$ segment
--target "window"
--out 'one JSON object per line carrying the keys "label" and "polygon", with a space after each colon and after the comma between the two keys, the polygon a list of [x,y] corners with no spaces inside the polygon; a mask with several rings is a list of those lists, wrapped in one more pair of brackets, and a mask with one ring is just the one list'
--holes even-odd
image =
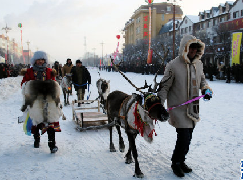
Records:
{"label": "window", "polygon": [[238,18],[239,16],[239,11],[235,11],[237,12],[233,12],[233,18]]}
{"label": "window", "polygon": [[181,34],[184,34],[184,28],[181,29]]}
{"label": "window", "polygon": [[136,33],[139,34],[140,32],[140,27],[137,27],[136,29]]}
{"label": "window", "polygon": [[191,26],[189,26],[189,32],[193,31],[192,30]]}
{"label": "window", "polygon": [[167,6],[167,11],[171,11],[171,6]]}
{"label": "window", "polygon": [[210,18],[210,14],[208,12],[207,14],[207,18]]}
{"label": "window", "polygon": [[162,21],[164,21],[164,14],[162,14],[161,17]]}
{"label": "window", "polygon": [[222,7],[222,12],[223,14],[226,10],[226,7]]}
{"label": "window", "polygon": [[241,16],[243,16],[243,10],[241,10]]}
{"label": "window", "polygon": [[210,21],[208,21],[207,23],[207,27],[208,29],[210,25]]}
{"label": "window", "polygon": [[204,23],[201,23],[201,29],[204,29]]}
{"label": "window", "polygon": [[213,22],[213,26],[216,26],[218,24],[217,19],[214,19]]}
{"label": "window", "polygon": [[224,17],[221,17],[220,20],[220,22],[224,22]]}
{"label": "window", "polygon": [[140,23],[140,17],[137,18],[137,23]]}
{"label": "window", "polygon": [[185,33],[188,33],[188,27],[185,28]]}

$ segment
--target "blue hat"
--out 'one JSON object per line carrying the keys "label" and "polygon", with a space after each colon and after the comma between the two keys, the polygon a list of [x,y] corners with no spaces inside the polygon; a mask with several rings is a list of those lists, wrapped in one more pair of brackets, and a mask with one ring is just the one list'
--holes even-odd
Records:
{"label": "blue hat", "polygon": [[34,65],[36,60],[40,59],[44,59],[46,64],[48,63],[48,61],[47,54],[45,52],[41,51],[36,51],[34,54],[34,55],[31,59],[30,61],[31,65]]}

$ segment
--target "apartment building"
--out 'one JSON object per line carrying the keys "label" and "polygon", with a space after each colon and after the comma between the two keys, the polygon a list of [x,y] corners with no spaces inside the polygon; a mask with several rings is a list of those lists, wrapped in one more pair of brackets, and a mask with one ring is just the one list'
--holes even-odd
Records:
{"label": "apartment building", "polygon": [[[202,59],[206,65],[210,63],[216,64],[222,61],[226,64],[230,63],[231,53],[231,43],[232,33],[236,31],[239,32],[243,32],[243,0],[237,0],[235,1],[226,1],[225,3],[221,3],[218,7],[213,7],[209,10],[204,10],[203,12],[199,12],[198,16],[185,15],[183,19],[179,25],[179,27],[176,27],[176,36],[180,38],[185,34],[191,34],[202,40],[206,45],[205,51],[204,55]],[[167,31],[162,28],[159,34],[161,37],[166,36],[170,36],[174,35],[170,32],[174,29],[170,28],[167,28]],[[241,62],[243,62],[243,48],[242,46],[241,55]],[[171,22],[166,23],[171,25]]]}
{"label": "apartment building", "polygon": [[[173,4],[171,3],[161,2],[163,3],[153,3],[152,5],[141,5],[134,13],[131,17],[129,21],[126,22],[124,30],[125,32],[124,39],[125,37],[125,45],[132,44],[136,44],[139,40],[144,39],[148,39],[149,23],[149,6],[150,6],[152,11],[151,14],[151,38],[155,38],[159,33],[162,27],[169,21],[173,19]],[[175,19],[177,20],[181,20],[182,18],[183,13],[180,7],[181,6],[176,5],[175,8]]]}
{"label": "apartment building", "polygon": [[2,35],[4,34],[0,35],[0,55],[6,59],[7,59],[7,63],[13,64],[24,63],[23,58],[23,56],[22,47],[18,45],[19,44],[15,42],[15,39],[10,40],[8,36]]}

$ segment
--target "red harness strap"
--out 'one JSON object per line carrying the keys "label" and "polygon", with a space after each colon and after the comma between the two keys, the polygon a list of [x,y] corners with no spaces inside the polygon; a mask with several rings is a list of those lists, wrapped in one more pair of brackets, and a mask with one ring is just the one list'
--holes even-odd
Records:
{"label": "red harness strap", "polygon": [[148,112],[156,105],[161,104],[162,103],[156,103],[152,105],[148,110]]}

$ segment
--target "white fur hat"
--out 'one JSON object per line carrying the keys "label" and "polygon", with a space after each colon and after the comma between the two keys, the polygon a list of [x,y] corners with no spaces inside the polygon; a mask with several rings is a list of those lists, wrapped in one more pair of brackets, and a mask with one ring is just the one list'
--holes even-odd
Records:
{"label": "white fur hat", "polygon": [[35,55],[31,58],[30,62],[32,66],[34,65],[36,60],[41,59],[45,59],[47,65],[48,61],[47,54],[45,52],[41,51],[37,51],[33,54]]}

